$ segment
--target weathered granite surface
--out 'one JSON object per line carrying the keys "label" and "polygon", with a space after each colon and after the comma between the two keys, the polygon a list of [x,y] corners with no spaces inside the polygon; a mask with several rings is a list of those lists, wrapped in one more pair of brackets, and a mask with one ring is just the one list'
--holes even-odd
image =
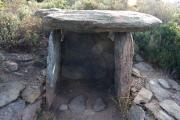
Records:
{"label": "weathered granite surface", "polygon": [[71,31],[83,31],[110,32],[108,31],[115,32],[132,32],[149,30],[149,29],[154,27],[163,22],[154,16],[142,13],[129,11],[118,11],[98,10],[71,10],[51,9],[41,9],[36,12],[36,15],[43,17],[44,17],[44,27],[48,29],[54,30],[55,29],[63,29]]}

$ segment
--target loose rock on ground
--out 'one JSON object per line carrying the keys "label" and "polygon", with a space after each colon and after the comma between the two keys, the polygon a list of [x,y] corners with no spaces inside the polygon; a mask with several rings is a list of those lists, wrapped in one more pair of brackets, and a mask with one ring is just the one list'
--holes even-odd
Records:
{"label": "loose rock on ground", "polygon": [[72,99],[70,103],[69,102],[69,107],[72,112],[77,113],[81,113],[85,111],[86,107],[86,98],[84,96],[80,95],[81,96],[78,96]]}

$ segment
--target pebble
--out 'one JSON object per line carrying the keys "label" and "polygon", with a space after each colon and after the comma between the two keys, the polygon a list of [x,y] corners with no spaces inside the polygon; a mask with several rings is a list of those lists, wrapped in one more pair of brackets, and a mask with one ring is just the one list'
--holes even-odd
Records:
{"label": "pebble", "polygon": [[64,111],[68,110],[68,105],[64,104],[61,104],[59,108],[60,111]]}

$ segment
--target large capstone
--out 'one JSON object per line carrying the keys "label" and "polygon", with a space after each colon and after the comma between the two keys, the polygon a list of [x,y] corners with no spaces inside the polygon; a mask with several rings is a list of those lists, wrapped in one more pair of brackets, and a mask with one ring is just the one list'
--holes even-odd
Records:
{"label": "large capstone", "polygon": [[63,29],[71,31],[77,31],[106,32],[130,32],[135,31],[133,32],[149,30],[151,28],[160,24],[161,20],[151,15],[146,14],[137,12],[127,11],[118,11],[98,10],[71,10],[51,9],[43,9],[38,11],[37,10],[36,14],[43,17],[45,16],[44,21],[46,25],[45,27],[48,29]]}

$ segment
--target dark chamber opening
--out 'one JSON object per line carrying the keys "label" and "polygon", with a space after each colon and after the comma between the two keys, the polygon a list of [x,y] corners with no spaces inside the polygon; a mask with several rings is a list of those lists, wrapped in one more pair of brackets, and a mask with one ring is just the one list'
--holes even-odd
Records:
{"label": "dark chamber opening", "polygon": [[114,42],[110,39],[108,37],[108,33],[85,33],[67,32],[64,36],[64,40],[62,43],[62,77],[61,75],[62,80],[61,82],[62,88],[67,88],[70,86],[82,87],[87,87],[91,89],[104,91],[109,90],[114,90]]}

